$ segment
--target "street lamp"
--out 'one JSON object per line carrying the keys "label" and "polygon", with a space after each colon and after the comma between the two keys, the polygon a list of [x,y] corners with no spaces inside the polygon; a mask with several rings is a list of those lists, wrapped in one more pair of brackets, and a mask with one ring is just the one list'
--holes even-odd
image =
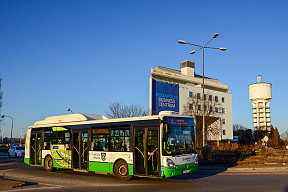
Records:
{"label": "street lamp", "polygon": [[217,49],[222,51],[226,51],[227,49],[223,47],[216,48],[214,47],[206,47],[211,41],[219,35],[218,33],[215,33],[211,39],[203,46],[191,43],[189,43],[183,40],[179,40],[178,43],[181,44],[187,44],[192,45],[200,48],[196,49],[198,50],[194,50],[189,53],[192,54],[193,54],[197,52],[197,51],[202,49],[203,51],[203,87],[202,85],[203,91],[203,96],[202,94],[203,101],[202,105],[203,121],[203,125],[202,129],[203,133],[202,136],[203,134],[203,146],[205,146],[205,106],[204,93],[205,95],[204,90],[204,49],[206,48],[213,49]]}
{"label": "street lamp", "polygon": [[3,115],[1,116],[2,118],[7,117],[11,118],[12,122],[11,133],[11,146],[12,144],[12,139],[13,125],[13,118],[11,116]]}
{"label": "street lamp", "polygon": [[69,111],[73,114],[72,110],[69,108],[66,110]]}

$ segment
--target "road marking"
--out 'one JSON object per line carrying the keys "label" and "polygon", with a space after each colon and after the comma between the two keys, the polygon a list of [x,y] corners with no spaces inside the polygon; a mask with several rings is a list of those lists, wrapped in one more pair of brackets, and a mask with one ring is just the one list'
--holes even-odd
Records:
{"label": "road marking", "polygon": [[137,184],[133,183],[129,184],[104,184],[98,183],[100,184],[93,184],[90,186],[105,187],[119,187],[124,186],[122,187],[127,186],[133,186],[131,185],[135,186],[138,185],[136,186],[146,185],[148,184]]}

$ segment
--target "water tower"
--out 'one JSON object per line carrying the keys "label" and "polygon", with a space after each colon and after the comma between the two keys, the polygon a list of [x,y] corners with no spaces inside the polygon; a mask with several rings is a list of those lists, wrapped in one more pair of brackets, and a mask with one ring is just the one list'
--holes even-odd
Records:
{"label": "water tower", "polygon": [[271,93],[271,88],[272,84],[270,83],[266,83],[262,82],[262,76],[260,75],[258,76],[257,77],[257,83],[251,84],[249,86],[249,93],[250,101],[252,101],[253,109],[252,107],[253,113],[253,121],[254,129],[255,133],[264,136],[262,135],[267,135],[267,133],[271,132],[271,128],[270,111],[269,102],[272,98]]}

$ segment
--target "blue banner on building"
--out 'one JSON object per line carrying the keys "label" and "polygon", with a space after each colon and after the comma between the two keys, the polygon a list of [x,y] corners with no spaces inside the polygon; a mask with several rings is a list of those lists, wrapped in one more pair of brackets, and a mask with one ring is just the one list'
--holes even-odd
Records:
{"label": "blue banner on building", "polygon": [[178,85],[167,83],[162,82],[152,79],[152,114],[159,114],[160,111],[172,111],[179,112],[179,85]]}

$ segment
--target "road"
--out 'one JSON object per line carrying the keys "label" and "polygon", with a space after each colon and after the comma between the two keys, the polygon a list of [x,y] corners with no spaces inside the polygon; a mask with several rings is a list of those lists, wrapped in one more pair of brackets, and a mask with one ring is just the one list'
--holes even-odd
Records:
{"label": "road", "polygon": [[288,191],[288,172],[262,172],[218,170],[201,170],[193,174],[176,177],[172,179],[148,178],[136,178],[129,181],[123,181],[116,178],[111,175],[101,175],[93,173],[86,173],[74,172],[71,170],[62,170],[54,172],[47,172],[41,167],[34,167],[24,164],[22,158],[10,158],[6,157],[0,153],[0,176],[11,179],[26,181],[28,185],[21,188],[17,188],[9,191],[61,191],[65,192],[72,191],[115,191],[119,192],[136,191],[140,192],[143,191],[166,191],[196,191],[231,191],[235,192],[239,191],[243,191],[247,192],[252,191],[259,191],[263,192],[270,191]]}

